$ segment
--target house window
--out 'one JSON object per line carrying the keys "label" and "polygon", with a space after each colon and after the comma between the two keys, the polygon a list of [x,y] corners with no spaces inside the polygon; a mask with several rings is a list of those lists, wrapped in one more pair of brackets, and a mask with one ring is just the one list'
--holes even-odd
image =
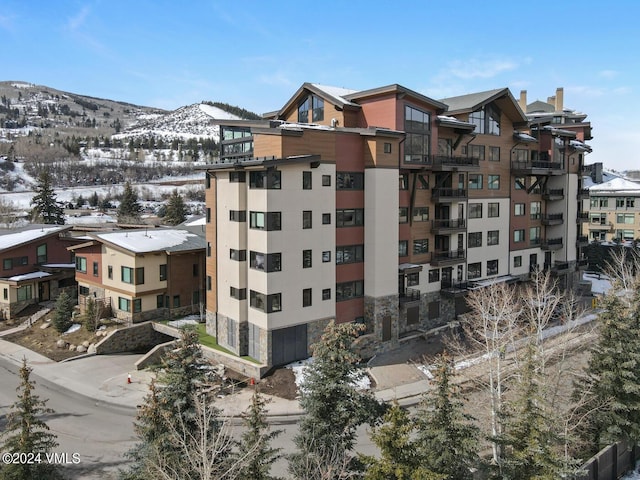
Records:
{"label": "house window", "polygon": [[238,288],[230,286],[230,296],[235,299],[240,300],[245,300],[246,298],[246,288]]}
{"label": "house window", "polygon": [[[3,260],[3,269],[6,270],[11,270],[13,267],[13,259],[9,258]],[[76,270],[78,270],[77,264],[78,266],[77,258],[79,257],[76,257]]]}
{"label": "house window", "polygon": [[523,203],[518,203],[514,204],[514,215],[517,216],[524,216],[525,214],[525,204]]}
{"label": "house window", "polygon": [[434,283],[440,281],[440,269],[431,269],[433,270],[429,270],[428,277],[429,284],[430,283]]}
{"label": "house window", "polygon": [[359,263],[364,261],[364,245],[353,245],[351,246],[342,246],[336,247],[336,265],[354,263]]}
{"label": "house window", "polygon": [[336,211],[336,227],[341,227],[364,226],[364,209],[341,209]]}
{"label": "house window", "polygon": [[361,297],[364,295],[364,282],[365,281],[361,280],[354,281],[341,283],[336,284],[336,302],[348,300]]}
{"label": "house window", "polygon": [[623,198],[616,198],[616,209],[620,208],[624,208],[625,204],[625,199]]}
{"label": "house window", "polygon": [[47,261],[47,244],[42,244],[37,247],[36,251],[37,259],[37,263],[39,264],[46,263]]}
{"label": "house window", "polygon": [[199,264],[195,263],[197,264],[192,264],[192,275],[193,277],[197,277],[199,274]]}
{"label": "house window", "polygon": [[483,175],[481,174],[469,174],[468,179],[468,188],[471,189],[482,189],[483,187]]}
{"label": "house window", "polygon": [[266,295],[262,293],[256,291],[250,290],[250,306],[266,313],[278,312],[281,311],[281,293]]}
{"label": "house window", "polygon": [[514,230],[513,235],[514,239],[514,243],[519,243],[524,242],[525,238],[525,233],[524,229],[516,229],[518,230]]}
{"label": "house window", "polygon": [[489,149],[489,161],[500,161],[500,147],[490,146]]}
{"label": "house window", "polygon": [[310,171],[303,171],[302,184],[303,191],[304,190],[311,190],[312,188],[312,172]]}
{"label": "house window", "polygon": [[425,254],[423,253],[428,253],[428,239],[417,239],[419,240],[414,240],[413,245],[413,251],[414,255]]}
{"label": "house window", "polygon": [[522,265],[522,256],[514,256],[513,260],[513,264],[514,268],[521,267]]}
{"label": "house window", "polygon": [[392,144],[388,142],[384,142],[383,151],[385,154],[389,154],[392,153]]}
{"label": "house window", "polygon": [[124,283],[130,284],[134,284],[134,269],[129,267],[122,266],[121,269],[121,281]]}
{"label": "house window", "polygon": [[206,285],[207,291],[211,291],[212,289],[212,278],[211,276],[207,276],[206,279]]}
{"label": "house window", "polygon": [[77,255],[75,260],[76,266],[76,270],[79,272],[83,273],[87,273],[87,261],[86,257],[78,257]]}
{"label": "house window", "polygon": [[113,268],[110,264],[108,267],[108,277],[109,279],[113,279]]}
{"label": "house window", "polygon": [[413,273],[407,274],[407,286],[410,287],[419,285],[419,275],[418,271]]}
{"label": "house window", "polygon": [[303,229],[308,229],[312,228],[312,211],[303,211],[302,226]]}
{"label": "house window", "polygon": [[135,283],[136,285],[140,284],[144,284],[144,267],[139,267],[135,269]]}
{"label": "house window", "polygon": [[408,223],[408,207],[399,207],[399,223]]}
{"label": "house window", "polygon": [[137,298],[133,300],[133,312],[136,313],[140,313],[142,310],[142,300],[141,298]]}
{"label": "house window", "polygon": [[86,286],[80,285],[78,287],[78,293],[81,295],[85,296],[89,295],[90,291],[90,288]]}
{"label": "house window", "polygon": [[229,175],[229,182],[234,183],[245,183],[246,181],[246,172],[230,172]]}
{"label": "house window", "polygon": [[327,225],[331,224],[331,214],[329,213],[323,213],[322,216],[322,224]]}
{"label": "house window", "polygon": [[476,158],[479,160],[485,160],[485,146],[483,145],[469,145],[468,153],[468,157],[472,158]]}
{"label": "house window", "polygon": [[398,251],[399,257],[409,256],[408,255],[408,241],[406,240],[400,240],[399,243]]}
{"label": "house window", "polygon": [[329,288],[322,290],[322,300],[330,300],[331,298],[331,289]]}
{"label": "house window", "polygon": [[281,271],[281,253],[277,253],[265,254],[260,252],[250,251],[250,268],[261,271],[266,272],[277,272]]}
{"label": "house window", "polygon": [[492,135],[500,135],[500,111],[493,105],[486,105],[481,109],[470,114],[468,121],[476,126],[474,133]]}
{"label": "house window", "polygon": [[210,223],[211,221],[211,210],[212,209],[208,208],[206,210],[206,223]]}
{"label": "house window", "polygon": [[525,190],[526,188],[526,177],[515,177],[514,184],[514,189],[517,190]]}
{"label": "house window", "polygon": [[240,261],[246,261],[246,250],[242,250],[230,249],[230,258],[231,260]]}
{"label": "house window", "polygon": [[531,202],[530,205],[530,218],[533,220],[537,220],[541,218],[541,202]]}
{"label": "house window", "polygon": [[230,221],[235,222],[246,222],[246,211],[242,210],[230,210]]}
{"label": "house window", "polygon": [[404,154],[405,162],[410,163],[427,163],[430,153],[431,133],[430,114],[407,105],[405,108],[405,115],[404,130],[407,132],[404,144]]}
{"label": "house window", "polygon": [[629,208],[634,208],[635,204],[635,198],[629,197],[627,197],[626,200],[626,207]]}
{"label": "house window", "polygon": [[98,262],[93,261],[93,276],[96,276],[96,278],[99,274],[99,266]]}
{"label": "house window", "polygon": [[325,263],[331,262],[331,251],[323,251],[322,254],[322,262]]}
{"label": "house window", "polygon": [[173,308],[177,308],[181,306],[180,297],[180,295],[174,295],[173,298]]}
{"label": "house window", "polygon": [[497,259],[495,260],[491,260],[487,261],[487,276],[496,275],[498,274],[498,261]]}
{"label": "house window", "polygon": [[159,309],[164,307],[164,296],[163,294],[159,294],[156,298],[156,308],[158,308]]}
{"label": "house window", "polygon": [[414,210],[413,217],[413,221],[416,222],[424,222],[429,220],[429,207],[416,207]]}
{"label": "house window", "polygon": [[3,291],[3,298],[4,300],[8,300],[8,288],[4,288]]}
{"label": "house window", "polygon": [[616,223],[633,224],[635,223],[635,216],[632,212],[631,214],[617,214],[616,217]]}
{"label": "house window", "polygon": [[277,230],[281,230],[281,212],[258,212],[250,211],[250,228],[271,231]]}
{"label": "house window", "polygon": [[250,172],[250,189],[281,189],[281,172],[273,169],[269,169],[265,171],[256,171]]}
{"label": "house window", "polygon": [[298,105],[298,123],[308,123],[309,121],[310,99],[311,98],[307,97]]}
{"label": "house window", "polygon": [[487,232],[487,246],[498,245],[499,243],[499,230],[493,230]]}
{"label": "house window", "polygon": [[472,263],[468,264],[468,271],[467,278],[470,280],[476,279],[481,277],[481,262],[476,262],[478,263]]}
{"label": "house window", "polygon": [[118,297],[118,306],[119,310],[127,312],[131,312],[131,303],[130,299],[125,298],[121,297]]}
{"label": "house window", "polygon": [[499,217],[499,203],[495,202],[492,202],[488,203],[488,217],[490,218],[494,218]]}
{"label": "house window", "polygon": [[468,218],[472,219],[475,218],[482,218],[482,204],[480,203],[469,203],[468,206]]}
{"label": "house window", "polygon": [[500,175],[488,175],[488,189],[498,190],[500,187]]}
{"label": "house window", "polygon": [[312,250],[303,250],[302,259],[302,267],[305,268],[311,268],[312,266]]}
{"label": "house window", "polygon": [[209,242],[207,242],[207,247],[206,251],[207,253],[207,257],[211,257],[212,250],[211,243]]}
{"label": "house window", "polygon": [[364,189],[364,174],[359,172],[336,172],[336,190],[360,190]]}
{"label": "house window", "polygon": [[331,186],[331,175],[322,175],[322,186]]}
{"label": "house window", "polygon": [[482,245],[482,232],[473,232],[468,234],[468,240],[467,244],[468,248],[472,248],[481,247]]}
{"label": "house window", "polygon": [[33,297],[33,290],[32,285],[24,285],[17,288],[17,299],[18,301],[22,301],[31,300]]}
{"label": "house window", "polygon": [[307,289],[303,289],[302,294],[303,292],[302,299],[302,306],[304,307],[308,307],[312,305],[312,289],[310,288],[305,288]]}
{"label": "house window", "polygon": [[318,122],[324,120],[324,100],[318,96],[312,95],[312,122]]}

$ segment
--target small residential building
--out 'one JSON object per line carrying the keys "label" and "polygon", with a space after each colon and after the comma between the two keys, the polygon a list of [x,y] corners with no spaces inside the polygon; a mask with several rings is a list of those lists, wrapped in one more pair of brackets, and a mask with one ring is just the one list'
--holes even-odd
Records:
{"label": "small residential building", "polygon": [[78,284],[78,297],[81,308],[85,308],[88,298],[92,299],[105,308],[110,309],[113,316],[129,322],[137,322],[174,316],[204,312],[205,293],[205,240],[201,227],[185,228],[130,230],[105,233],[90,234],[83,243],[69,248],[75,255],[75,273]]}
{"label": "small residential building", "polygon": [[71,226],[37,225],[30,225],[24,228],[5,230],[0,230],[0,319],[9,319],[18,314],[28,306],[41,302],[55,300],[61,289],[75,286],[72,256],[66,248],[78,242],[69,233]]}
{"label": "small residential building", "polygon": [[614,178],[608,181],[590,186],[588,190],[589,196],[584,202],[590,219],[583,227],[583,234],[588,236],[589,241],[621,241],[631,241],[640,239],[640,183],[621,178]]}

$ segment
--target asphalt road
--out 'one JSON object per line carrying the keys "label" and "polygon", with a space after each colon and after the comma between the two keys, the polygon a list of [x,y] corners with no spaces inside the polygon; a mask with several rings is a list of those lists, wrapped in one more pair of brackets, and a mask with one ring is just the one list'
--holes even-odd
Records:
{"label": "asphalt road", "polygon": [[[42,399],[48,399],[47,406],[53,409],[55,413],[46,416],[45,420],[51,431],[57,435],[59,446],[53,451],[68,454],[66,459],[68,463],[61,468],[66,477],[73,480],[114,479],[119,468],[126,467],[126,461],[123,456],[136,442],[133,430],[133,420],[135,416],[135,410],[114,407],[101,404],[81,395],[76,395],[47,382],[33,374],[31,379],[36,381],[35,393]],[[15,388],[19,385],[18,367],[5,360],[0,358],[0,432],[6,423],[5,417],[16,398]],[[74,464],[73,453],[78,454],[79,462]]]}

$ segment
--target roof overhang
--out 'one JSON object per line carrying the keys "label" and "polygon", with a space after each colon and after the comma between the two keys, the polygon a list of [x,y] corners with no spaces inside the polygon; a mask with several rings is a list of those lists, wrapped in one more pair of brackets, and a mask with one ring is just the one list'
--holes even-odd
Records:
{"label": "roof overhang", "polygon": [[399,273],[406,274],[421,272],[423,269],[423,265],[419,264],[405,263],[403,263],[398,266]]}

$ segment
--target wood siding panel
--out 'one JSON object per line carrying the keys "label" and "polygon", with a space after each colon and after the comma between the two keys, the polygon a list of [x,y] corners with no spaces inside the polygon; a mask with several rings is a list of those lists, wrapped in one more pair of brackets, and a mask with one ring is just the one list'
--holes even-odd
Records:
{"label": "wood siding panel", "polygon": [[[207,209],[210,213],[210,221],[205,225],[207,243],[210,249],[211,255],[207,257],[207,247],[205,247],[206,270],[205,279],[205,284],[207,311],[213,313],[217,312],[218,307],[217,302],[217,245],[216,218],[217,204],[216,200],[217,178],[213,175],[211,175],[209,188],[205,190],[205,200]],[[210,278],[210,289],[207,289],[207,278]]]}

